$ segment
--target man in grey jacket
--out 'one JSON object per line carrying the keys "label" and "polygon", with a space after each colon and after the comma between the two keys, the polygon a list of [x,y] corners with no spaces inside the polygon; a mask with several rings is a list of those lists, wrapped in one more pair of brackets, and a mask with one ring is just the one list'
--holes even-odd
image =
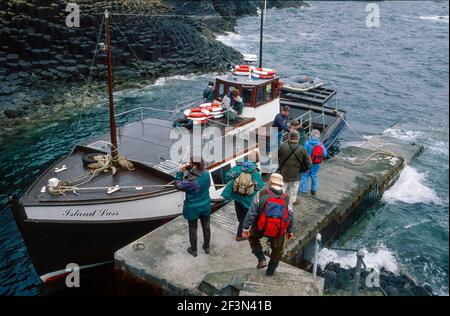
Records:
{"label": "man in grey jacket", "polygon": [[[283,191],[283,178],[280,174],[274,173],[270,176],[269,187],[257,193],[247,213],[243,226],[243,231],[242,236],[248,238],[253,253],[258,260],[257,269],[263,268],[267,266],[266,260],[263,251],[260,240],[264,236],[264,232],[259,231],[258,226],[258,220],[264,215],[267,204],[269,200],[274,198],[283,200],[285,206],[289,205],[289,197]],[[294,215],[291,209],[288,209],[288,217],[287,221],[288,225],[287,229],[285,233],[279,232],[281,233],[277,236],[269,238],[271,250],[270,260],[266,272],[267,276],[272,276],[274,273],[283,255],[283,247],[286,233],[288,239],[292,239],[293,235]]]}

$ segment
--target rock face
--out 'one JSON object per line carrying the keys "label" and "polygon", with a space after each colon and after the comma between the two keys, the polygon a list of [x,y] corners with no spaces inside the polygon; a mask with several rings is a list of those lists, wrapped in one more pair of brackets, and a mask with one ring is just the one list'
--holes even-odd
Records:
{"label": "rock face", "polygon": [[[65,10],[68,2],[60,0],[53,1],[45,0],[2,0],[0,4],[0,22],[2,26],[0,30],[0,112],[9,117],[17,117],[25,114],[31,103],[40,103],[45,99],[52,99],[54,94],[60,92],[62,83],[69,88],[71,84],[85,81],[91,72],[92,80],[105,80],[105,54],[97,51],[94,65],[90,71],[104,10],[107,9],[113,14],[111,20],[111,44],[115,84],[141,78],[153,80],[158,77],[182,73],[201,72],[225,69],[226,64],[240,61],[241,54],[215,40],[214,32],[228,31],[233,30],[238,16],[257,13],[258,0],[245,1],[235,0],[230,1],[214,0],[187,1],[171,0],[122,0],[106,1],[78,0],[80,14],[79,27],[67,27],[66,20],[71,12]],[[271,0],[269,6],[285,5],[283,0]],[[104,30],[99,41],[104,42]],[[300,5],[298,0],[290,5]]]}

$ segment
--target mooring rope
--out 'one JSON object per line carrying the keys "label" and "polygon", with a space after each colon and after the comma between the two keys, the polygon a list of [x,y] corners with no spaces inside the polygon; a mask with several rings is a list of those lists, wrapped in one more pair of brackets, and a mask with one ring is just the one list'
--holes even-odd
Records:
{"label": "mooring rope", "polygon": [[339,112],[337,112],[338,115],[350,129],[351,131],[357,135],[360,139],[364,140],[372,147],[377,150],[377,151],[368,156],[367,158],[360,162],[352,162],[348,160],[344,159],[342,160],[347,163],[356,166],[360,166],[366,163],[373,157],[377,155],[384,155],[388,157],[399,157],[392,152],[386,151],[381,148],[380,147],[373,144],[368,140],[366,139],[351,126]]}

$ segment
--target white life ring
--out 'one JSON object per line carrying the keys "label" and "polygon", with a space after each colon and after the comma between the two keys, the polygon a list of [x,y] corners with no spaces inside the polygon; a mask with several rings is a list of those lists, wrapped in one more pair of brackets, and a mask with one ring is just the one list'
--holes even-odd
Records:
{"label": "white life ring", "polygon": [[255,68],[254,70],[253,68],[253,73],[258,75],[269,76],[274,76],[276,75],[276,71],[274,69],[264,68]]}
{"label": "white life ring", "polygon": [[206,109],[198,107],[198,108],[187,109],[183,112],[186,117],[194,122],[194,124],[199,124],[206,123],[208,118],[209,118],[210,112]]}
{"label": "white life ring", "polygon": [[198,107],[205,109],[209,111],[209,115],[215,119],[223,117],[223,109],[220,103],[205,103],[203,104],[202,104]]}

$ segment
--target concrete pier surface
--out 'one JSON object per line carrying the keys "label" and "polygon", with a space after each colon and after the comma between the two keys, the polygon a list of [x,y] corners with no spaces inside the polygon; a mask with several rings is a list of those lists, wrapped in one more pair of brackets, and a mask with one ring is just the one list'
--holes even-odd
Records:
{"label": "concrete pier surface", "polygon": [[[235,242],[237,223],[233,202],[229,203],[211,215],[211,253],[207,256],[201,249],[201,227],[199,227],[199,246],[198,257],[193,257],[185,251],[189,245],[187,221],[180,217],[175,219],[136,241],[115,252],[115,265],[121,287],[125,294],[144,293],[171,295],[323,295],[323,279],[319,277],[313,278],[312,274],[297,267],[303,267],[312,259],[315,234],[322,233],[322,243],[326,244],[336,239],[362,215],[395,181],[403,167],[424,150],[422,146],[383,136],[375,136],[358,146],[351,146],[343,149],[339,154],[323,163],[319,175],[319,190],[316,196],[306,195],[301,197],[301,203],[295,207],[296,220],[293,239],[285,243],[283,260],[273,277],[265,277],[265,271],[255,270],[256,260],[247,241]],[[380,152],[392,152],[395,156],[386,155]],[[149,290],[136,292],[136,288]],[[265,244],[267,255],[270,248]]]}

